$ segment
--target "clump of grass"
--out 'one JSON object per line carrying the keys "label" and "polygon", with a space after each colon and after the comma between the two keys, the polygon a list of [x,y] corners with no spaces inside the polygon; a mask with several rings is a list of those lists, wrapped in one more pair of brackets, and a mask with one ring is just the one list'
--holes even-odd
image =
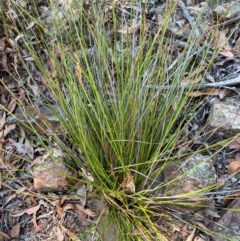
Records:
{"label": "clump of grass", "polygon": [[[140,29],[130,34],[122,34],[117,30],[126,25],[123,12],[120,5],[110,4],[108,12],[110,20],[105,21],[105,6],[92,3],[89,9],[90,13],[83,7],[79,8],[75,5],[80,17],[76,20],[74,11],[70,8],[69,13],[73,20],[69,25],[67,31],[62,31],[59,25],[51,28],[52,32],[44,33],[44,25],[37,26],[40,45],[48,55],[48,71],[40,58],[40,50],[30,43],[27,35],[23,37],[22,43],[34,60],[37,67],[43,76],[56,101],[57,105],[61,111],[55,113],[61,121],[67,132],[67,139],[81,154],[81,159],[77,158],[63,143],[57,140],[61,148],[65,149],[72,158],[74,166],[78,166],[89,171],[94,179],[93,185],[99,196],[104,197],[109,205],[109,213],[105,219],[106,224],[110,220],[117,232],[116,240],[168,240],[157,226],[155,220],[167,220],[171,218],[164,210],[164,203],[184,204],[184,200],[189,198],[192,194],[185,195],[176,200],[166,199],[161,191],[165,184],[161,178],[164,168],[177,160],[183,160],[188,156],[199,152],[189,153],[192,141],[181,143],[191,116],[199,105],[191,101],[189,95],[191,88],[185,89],[180,86],[182,81],[186,76],[186,72],[191,77],[190,84],[194,82],[200,75],[204,76],[214,59],[216,53],[208,60],[209,66],[205,66],[209,48],[210,36],[204,40],[197,35],[193,28],[185,47],[177,54],[178,61],[174,63],[173,38],[166,39],[168,23],[177,3],[170,3],[165,9],[163,23],[158,26],[154,34],[147,32],[145,18],[139,19]],[[191,76],[192,71],[203,68],[202,74],[197,70],[195,75]]]}

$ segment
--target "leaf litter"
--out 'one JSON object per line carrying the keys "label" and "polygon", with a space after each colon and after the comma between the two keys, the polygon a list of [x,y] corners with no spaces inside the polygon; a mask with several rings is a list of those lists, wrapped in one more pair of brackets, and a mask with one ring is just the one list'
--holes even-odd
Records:
{"label": "leaf litter", "polygon": [[[39,137],[27,133],[27,138],[21,141],[19,123],[6,124],[6,118],[15,111],[18,104],[16,99],[5,93],[3,94],[1,90],[1,117],[0,121],[1,139],[1,183],[5,184],[0,194],[3,199],[3,212],[1,218],[8,226],[3,228],[0,234],[5,239],[17,238],[21,240],[32,240],[37,236],[39,240],[43,240],[46,234],[52,240],[80,240],[76,234],[85,227],[90,227],[95,214],[91,205],[95,200],[86,195],[95,191],[91,183],[94,179],[85,169],[79,170],[78,177],[87,179],[87,187],[77,183],[77,191],[65,194],[64,199],[59,192],[48,192],[48,197],[44,198],[35,191],[32,185],[32,168],[44,155],[46,150],[38,143],[33,140]],[[23,48],[24,58],[32,73],[21,71],[22,65],[15,47],[19,44],[24,35],[9,36],[5,28],[1,27],[0,40],[1,78],[5,87],[24,99],[28,94],[22,86],[25,85],[28,91],[32,92],[36,99],[30,97],[31,102],[41,99],[41,93],[46,94],[52,102],[54,102],[34,65],[33,58],[29,56],[27,50]],[[218,31],[214,36],[213,47],[222,49],[221,54],[208,72],[211,76],[212,83],[229,78],[233,72],[239,77],[239,38],[237,34],[229,38],[229,33],[233,30],[229,27]],[[219,172],[218,179],[223,178],[227,169],[230,175],[240,170],[238,160],[230,162],[227,168],[226,161],[226,156],[234,158],[240,149],[237,139],[227,147],[224,154],[220,153],[216,165]],[[208,233],[203,230],[184,225],[178,223],[179,227],[170,235],[170,240],[207,240]],[[153,32],[156,24],[160,25],[164,19],[159,9],[162,5],[156,1],[148,6],[147,14],[149,14],[146,24],[146,32]],[[204,102],[210,102],[208,96],[220,96],[223,90],[219,88],[206,89],[191,92],[190,97],[197,98]],[[168,30],[181,35],[181,30],[188,25],[185,18],[190,19],[186,10],[192,6],[185,6],[181,1],[181,7],[186,17],[178,15],[178,29],[174,25]],[[140,23],[125,17],[130,21],[124,26],[119,26],[118,32],[124,35],[138,34]],[[39,9],[46,28],[51,31],[53,23],[52,15],[44,16],[51,9],[47,2],[43,2]],[[123,180],[122,187],[125,192],[136,193],[132,173]],[[208,113],[207,106],[205,111],[201,112],[202,116],[195,115],[196,122],[194,131],[198,131],[205,123]],[[131,10],[142,12],[140,7],[124,5],[126,3],[119,3],[126,13],[126,16],[131,16]],[[10,3],[5,7],[8,15],[13,19],[19,19],[18,13]],[[25,30],[31,30],[36,27],[36,22],[29,19],[25,24]],[[18,3],[27,11],[32,12],[26,1],[22,0]],[[160,225],[165,229],[173,230],[170,223],[163,221]],[[219,217],[217,211],[213,208],[211,221],[215,221]],[[34,82],[29,81],[31,75],[40,83],[41,89],[37,88]],[[185,141],[190,140],[191,133],[187,130]],[[181,45],[176,40],[177,51],[181,51]],[[66,9],[67,15],[67,1],[60,1]],[[11,75],[18,79],[18,85],[11,79]],[[202,76],[195,81],[203,82],[206,77]],[[183,83],[188,83],[191,76],[187,76]],[[41,200],[45,200],[45,205],[38,204]],[[37,46],[37,41],[32,38],[32,43]],[[31,36],[31,31],[25,31],[27,35]],[[9,215],[14,217],[13,221],[9,220]],[[106,3],[106,12],[110,6]],[[219,198],[227,199],[227,195]],[[201,68],[194,71],[202,72]],[[58,17],[63,18],[62,12]],[[33,222],[29,219],[33,215]],[[27,187],[30,193],[25,192]],[[179,214],[183,219],[185,215]],[[55,6],[59,1],[54,1]],[[199,140],[201,145],[204,140]],[[83,197],[76,196],[80,193]],[[205,227],[204,222],[200,225]],[[223,184],[227,187],[225,180]],[[231,182],[229,188],[233,187]],[[180,25],[183,19],[184,24]],[[32,165],[33,160],[37,161]],[[200,10],[195,5],[196,10]]]}

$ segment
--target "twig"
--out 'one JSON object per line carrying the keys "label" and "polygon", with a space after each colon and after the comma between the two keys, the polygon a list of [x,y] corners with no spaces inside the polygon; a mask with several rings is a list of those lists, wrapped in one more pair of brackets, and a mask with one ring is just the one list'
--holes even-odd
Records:
{"label": "twig", "polygon": [[184,3],[180,0],[178,3],[179,7],[182,9],[184,16],[188,21],[192,29],[194,27],[194,23],[193,19],[190,14]]}
{"label": "twig", "polygon": [[[180,88],[189,89],[193,88],[191,89],[195,90],[198,89],[215,88],[222,88],[226,86],[231,86],[240,85],[240,76],[237,77],[233,79],[227,80],[226,80],[218,82],[212,83],[202,83],[193,85],[191,84],[183,84],[185,83],[180,84]],[[167,86],[148,85],[147,85],[147,88],[153,88],[157,90],[165,89],[169,89],[173,87],[171,85]]]}
{"label": "twig", "polygon": [[191,27],[192,30],[193,28],[196,32],[196,35],[199,36],[200,34],[199,30],[198,29],[196,25],[195,27],[194,19],[190,14],[188,10],[183,2],[184,1],[179,0],[178,4],[181,9],[182,9],[184,17],[187,19]]}
{"label": "twig", "polygon": [[240,16],[238,16],[234,18],[226,21],[222,23],[214,25],[213,27],[225,27],[232,24],[233,23],[234,23],[240,20]]}

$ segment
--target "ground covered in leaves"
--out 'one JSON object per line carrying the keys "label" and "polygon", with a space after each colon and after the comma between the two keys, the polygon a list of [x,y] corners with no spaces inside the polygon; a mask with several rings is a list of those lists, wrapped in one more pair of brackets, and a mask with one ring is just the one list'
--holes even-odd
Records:
{"label": "ground covered in leaves", "polygon": [[[29,16],[35,16],[49,34],[47,40],[50,46],[57,35],[53,26],[53,18],[57,15],[61,29],[59,34],[65,36],[66,50],[81,55],[82,49],[76,49],[76,45],[68,40],[68,33],[70,23],[67,14],[70,8],[74,8],[74,21],[78,21],[78,10],[72,1],[62,0],[52,1],[56,9],[52,10],[50,1],[35,1],[20,0],[0,2],[1,11],[0,28],[0,135],[0,240],[97,240],[103,229],[105,233],[103,240],[115,240],[116,227],[110,225],[108,228],[97,226],[108,213],[108,205],[104,199],[94,197],[94,187],[90,184],[95,180],[90,172],[82,168],[69,170],[61,161],[69,158],[53,140],[56,136],[82,160],[81,153],[68,142],[66,131],[57,118],[46,106],[57,104],[28,49],[23,48],[21,38],[27,38],[39,53],[47,71],[51,71],[50,58],[39,42],[36,23]],[[240,79],[240,38],[239,17],[240,1],[222,1],[217,4],[213,1],[206,2],[190,0],[191,1],[179,1],[177,9],[168,25],[166,40],[171,42],[172,51],[166,60],[166,70],[171,70],[178,61],[179,53],[185,48],[190,29],[196,29],[196,33],[204,40],[210,34],[215,35],[207,52],[206,65],[207,67],[214,49],[221,49],[220,53],[210,66],[207,75],[196,78],[194,90],[188,95],[192,101],[201,103],[201,107],[194,112],[185,137],[180,142],[186,141],[200,131],[207,121],[211,123],[210,128],[197,139],[192,147],[194,151],[200,146],[212,144],[218,140],[228,138],[238,134],[240,130],[240,124],[224,127],[238,116],[238,107]],[[212,160],[192,174],[199,177],[198,183],[191,178],[182,180],[184,186],[172,183],[175,187],[174,192],[169,189],[164,190],[173,196],[194,191],[196,186],[204,187],[217,183],[217,188],[207,194],[208,208],[181,209],[169,207],[166,212],[171,212],[174,218],[153,219],[157,227],[162,230],[164,237],[171,241],[214,241],[227,240],[216,237],[206,229],[227,235],[231,240],[240,240],[240,229],[236,227],[240,220],[240,216],[237,212],[240,207],[239,194],[240,142],[238,138],[215,156],[208,153]],[[159,26],[164,22],[164,9],[168,1],[114,1],[117,15],[126,18],[116,26],[120,43],[130,34],[136,46],[132,52],[133,56],[137,52],[141,22],[144,15],[146,41],[150,41],[155,35]],[[225,108],[234,109],[233,113],[228,112],[228,117],[218,117],[219,125],[214,124],[213,104],[216,99],[223,101],[233,97],[235,105],[227,102]],[[104,22],[110,39],[113,35],[113,28],[111,12],[112,4],[108,1],[96,1],[104,12],[105,16]],[[183,88],[187,88],[193,75],[203,72],[204,68],[188,72],[179,85]],[[122,186],[125,192],[134,192],[135,188],[131,176],[123,181]],[[173,170],[165,169],[162,183],[173,173],[179,176],[180,166]],[[199,45],[196,49],[196,59],[200,60],[205,46]],[[95,14],[91,8],[91,4],[86,1],[82,5],[90,15]],[[89,39],[85,51],[91,52],[94,47]],[[196,166],[203,157],[197,156],[191,163]],[[196,27],[197,18],[203,10],[204,14]],[[221,131],[216,135],[211,131],[221,127]],[[62,56],[55,45],[57,57]],[[69,176],[81,181],[72,182]],[[81,179],[88,180],[87,184],[82,184]],[[117,50],[123,55],[125,49]],[[69,186],[74,186],[73,191],[69,191]],[[197,200],[197,206],[201,205],[201,200]],[[20,5],[19,9],[15,7],[16,2]],[[233,119],[230,114],[236,115]],[[207,135],[208,130],[212,135]]]}

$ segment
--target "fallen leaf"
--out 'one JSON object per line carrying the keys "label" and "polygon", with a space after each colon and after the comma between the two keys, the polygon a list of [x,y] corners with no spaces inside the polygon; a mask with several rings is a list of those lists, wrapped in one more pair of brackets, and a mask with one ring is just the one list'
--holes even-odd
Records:
{"label": "fallen leaf", "polygon": [[234,141],[229,144],[229,149],[234,149],[239,150],[240,148],[240,137],[237,137]]}
{"label": "fallen leaf", "polygon": [[163,25],[162,24],[164,20],[164,18],[162,14],[157,14],[156,19],[157,17],[157,22],[159,25]]}
{"label": "fallen leaf", "polygon": [[3,137],[7,137],[5,136],[11,131],[15,129],[16,129],[16,124],[10,124],[12,125],[7,125],[4,130],[3,135]]}
{"label": "fallen leaf", "polygon": [[0,128],[1,130],[4,126],[6,122],[6,114],[5,111],[0,119]]}
{"label": "fallen leaf", "polygon": [[35,24],[35,22],[33,21],[31,21],[26,28],[27,30],[32,28]]}
{"label": "fallen leaf", "polygon": [[214,35],[214,46],[217,48],[221,48],[225,46],[227,42],[227,38],[228,39],[226,35],[228,31],[228,28],[224,29],[223,31],[213,30],[216,31]]}
{"label": "fallen leaf", "polygon": [[7,109],[11,114],[13,111],[16,107],[16,98],[12,98],[7,107]]}
{"label": "fallen leaf", "polygon": [[[180,82],[188,84],[193,83],[198,83],[202,80],[202,76],[200,74],[205,68],[206,70],[206,65],[203,65],[203,66],[189,73],[189,75]],[[195,80],[194,78],[194,81],[191,82],[190,80],[194,77],[195,77],[198,76]]]}
{"label": "fallen leaf", "polygon": [[33,215],[33,221],[34,227],[36,232],[42,232],[43,231],[42,227],[37,224],[36,217],[36,212],[34,212]]}
{"label": "fallen leaf", "polygon": [[81,241],[76,235],[67,229],[62,225],[60,223],[60,226],[63,232],[67,234],[71,240],[76,241]]}
{"label": "fallen leaf", "polygon": [[4,38],[1,38],[0,41],[0,50],[1,52],[4,51],[6,45],[5,42]]}
{"label": "fallen leaf", "polygon": [[240,161],[234,161],[230,163],[229,162],[228,169],[228,173],[229,175],[234,173],[235,172],[240,169]]}
{"label": "fallen leaf", "polygon": [[61,200],[57,200],[56,207],[56,209],[58,217],[60,217],[60,219],[63,215],[63,210],[61,206]]}
{"label": "fallen leaf", "polygon": [[186,241],[193,241],[194,236],[196,231],[196,228],[194,228],[194,229],[191,233],[187,238]]}
{"label": "fallen leaf", "polygon": [[4,232],[0,230],[0,238],[2,236],[4,238],[8,240],[11,240],[11,237],[7,234]]}
{"label": "fallen leaf", "polygon": [[222,55],[226,57],[235,57],[233,48],[231,48],[231,47],[227,45],[228,46],[223,47],[225,48],[219,53]]}
{"label": "fallen leaf", "polygon": [[239,158],[234,159],[236,158],[228,158],[226,159],[227,163],[230,163],[235,161]]}
{"label": "fallen leaf", "polygon": [[124,192],[128,194],[131,194],[135,193],[135,189],[134,176],[130,174],[127,174],[127,176],[125,176],[121,185]]}
{"label": "fallen leaf", "polygon": [[132,26],[128,27],[127,26],[122,28],[123,29],[118,30],[118,32],[124,34],[128,34],[135,33],[140,27],[140,23],[136,23],[138,24],[133,24]]}
{"label": "fallen leaf", "polygon": [[64,241],[64,234],[60,227],[58,226],[57,225],[55,232],[58,239],[57,241]]}
{"label": "fallen leaf", "polygon": [[24,210],[16,214],[13,214],[10,216],[15,217],[19,217],[26,213],[30,215],[37,212],[39,210],[40,206],[40,204],[38,204],[38,205]]}
{"label": "fallen leaf", "polygon": [[7,55],[5,54],[2,55],[2,61],[1,59],[3,69],[8,72],[10,72],[10,71],[7,64]]}
{"label": "fallen leaf", "polygon": [[188,226],[186,223],[182,228],[182,232],[181,233],[183,237],[186,237],[188,233],[187,234]]}
{"label": "fallen leaf", "polygon": [[22,194],[27,188],[24,186],[16,190],[16,194]]}
{"label": "fallen leaf", "polygon": [[85,209],[82,205],[74,203],[75,204],[69,203],[67,204],[63,207],[63,211],[71,209],[73,210],[77,210],[76,209],[89,216],[94,217],[95,215],[96,214],[89,209]]}
{"label": "fallen leaf", "polygon": [[195,81],[192,81],[190,77],[184,78],[181,82],[181,83],[188,84],[194,84],[198,83],[202,80],[202,76],[201,75],[199,76],[198,77],[193,80]]}
{"label": "fallen leaf", "polygon": [[18,238],[20,234],[20,223],[18,223],[11,229],[10,234],[11,238]]}
{"label": "fallen leaf", "polygon": [[205,96],[205,95],[210,96],[218,96],[220,93],[220,89],[208,88],[204,89],[206,90],[200,91],[194,91],[190,93],[189,94],[190,97],[194,97]]}
{"label": "fallen leaf", "polygon": [[78,204],[76,204],[77,209],[89,216],[94,217],[95,215],[96,214],[89,209],[85,209],[82,205]]}
{"label": "fallen leaf", "polygon": [[15,193],[11,195],[7,197],[7,198],[4,204],[5,204],[6,207],[7,203],[11,202],[10,201],[16,197],[16,193]]}

